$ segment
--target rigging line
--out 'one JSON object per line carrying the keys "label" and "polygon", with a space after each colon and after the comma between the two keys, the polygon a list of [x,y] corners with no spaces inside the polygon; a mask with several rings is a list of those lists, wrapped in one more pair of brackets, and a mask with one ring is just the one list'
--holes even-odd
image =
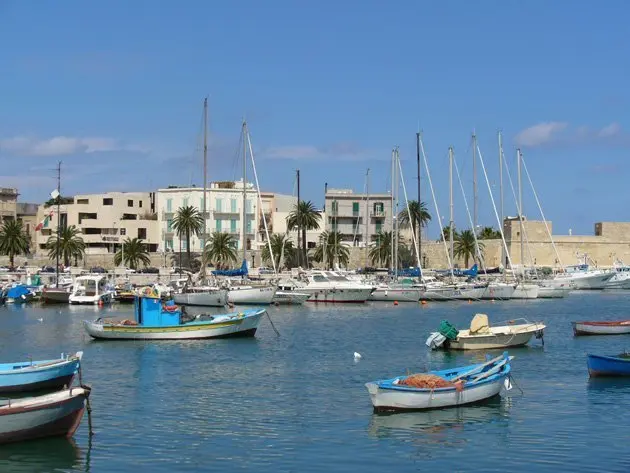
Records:
{"label": "rigging line", "polygon": [[[232,180],[236,182],[237,168],[242,164],[242,155],[241,155],[243,143],[243,134],[242,130],[239,134],[239,139],[235,150],[233,154],[232,163]],[[240,172],[241,176],[242,176],[242,171]]]}
{"label": "rigging line", "polygon": [[418,268],[421,268],[421,264],[417,239],[415,234],[416,230],[414,225],[411,225],[412,220],[407,192],[401,164],[400,160],[398,160],[398,170],[401,178],[400,180],[402,184],[405,199],[406,209],[409,221],[409,225],[411,229],[412,242],[416,251],[416,256]]}

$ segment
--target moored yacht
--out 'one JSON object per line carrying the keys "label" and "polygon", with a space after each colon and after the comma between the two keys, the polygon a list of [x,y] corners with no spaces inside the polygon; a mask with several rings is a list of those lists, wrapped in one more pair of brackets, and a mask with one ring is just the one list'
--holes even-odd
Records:
{"label": "moored yacht", "polygon": [[622,262],[614,265],[614,273],[611,279],[609,279],[605,286],[606,289],[630,289],[630,266],[625,266]]}
{"label": "moored yacht", "polygon": [[108,286],[106,278],[102,276],[94,275],[77,277],[72,292],[69,297],[69,304],[91,304],[96,305],[100,303],[111,303],[113,298],[113,293]]}
{"label": "moored yacht", "polygon": [[307,277],[306,283],[296,286],[300,292],[311,294],[307,302],[342,303],[364,303],[369,297],[374,290],[374,286],[359,282],[351,281],[344,276],[332,271],[312,271]]}
{"label": "moored yacht", "polygon": [[590,269],[589,264],[579,264],[577,265],[567,266],[564,273],[557,274],[554,281],[559,281],[572,283],[576,289],[587,290],[595,290],[604,289],[609,281],[615,274],[614,272],[596,269]]}

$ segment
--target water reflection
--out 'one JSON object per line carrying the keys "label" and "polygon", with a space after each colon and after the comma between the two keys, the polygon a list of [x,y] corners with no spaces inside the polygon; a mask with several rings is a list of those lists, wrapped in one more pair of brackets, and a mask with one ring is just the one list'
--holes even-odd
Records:
{"label": "water reflection", "polygon": [[58,438],[52,438],[4,445],[0,447],[0,471],[7,473],[39,473],[63,470],[77,469],[83,471],[89,471],[89,464],[90,444],[86,453],[86,462],[82,465],[81,450],[72,439]]}
{"label": "water reflection", "polygon": [[589,392],[605,394],[609,393],[612,394],[625,394],[630,393],[630,377],[596,377],[588,379],[587,389]]}

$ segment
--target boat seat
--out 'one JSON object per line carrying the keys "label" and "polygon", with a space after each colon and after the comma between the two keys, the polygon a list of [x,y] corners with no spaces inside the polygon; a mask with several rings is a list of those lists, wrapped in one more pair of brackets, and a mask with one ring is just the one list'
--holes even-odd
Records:
{"label": "boat seat", "polygon": [[490,328],[488,318],[486,314],[479,313],[474,316],[471,322],[469,333],[472,334],[482,334],[490,332]]}

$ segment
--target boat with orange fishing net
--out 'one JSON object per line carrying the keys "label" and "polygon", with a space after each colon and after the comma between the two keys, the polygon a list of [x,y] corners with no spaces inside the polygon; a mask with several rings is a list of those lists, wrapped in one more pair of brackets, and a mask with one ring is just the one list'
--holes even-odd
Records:
{"label": "boat with orange fishing net", "polygon": [[405,376],[384,380],[371,382],[366,384],[375,412],[434,409],[472,404],[489,399],[500,394],[502,389],[511,390],[510,375],[511,369],[510,362],[514,357],[505,352],[500,356],[489,360],[484,363],[449,369]]}

